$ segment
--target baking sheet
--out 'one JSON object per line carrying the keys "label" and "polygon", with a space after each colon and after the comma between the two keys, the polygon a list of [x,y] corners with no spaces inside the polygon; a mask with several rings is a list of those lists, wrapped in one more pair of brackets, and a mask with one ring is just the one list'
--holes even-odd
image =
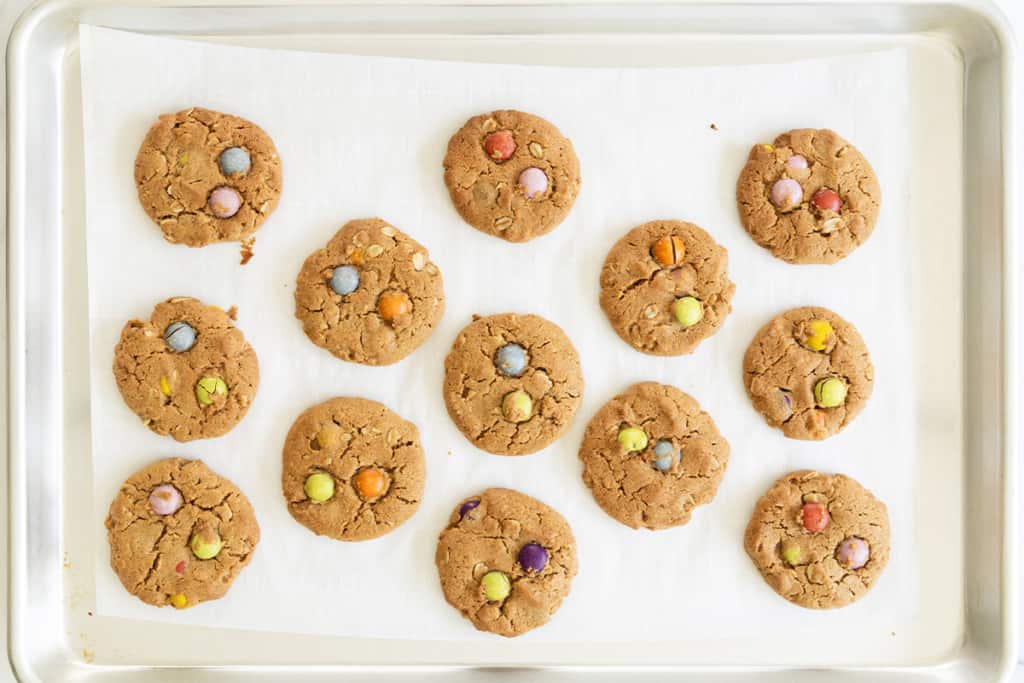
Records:
{"label": "baking sheet", "polygon": [[[562,69],[446,63],[258,50],[177,41],[84,27],[81,34],[85,128],[92,422],[97,561],[96,607],[100,614],[192,624],[369,637],[483,639],[443,601],[433,566],[434,542],[454,502],[488,485],[512,486],[557,506],[577,535],[581,569],[568,600],[551,624],[524,637],[537,640],[629,640],[731,637],[774,631],[881,630],[913,618],[926,599],[943,597],[917,591],[915,552],[937,552],[913,547],[917,459],[913,330],[900,330],[912,343],[891,344],[892,322],[910,319],[908,224],[906,142],[898,121],[906,120],[906,69],[901,50],[779,65],[691,69]],[[146,462],[171,455],[200,457],[244,489],[255,505],[264,536],[254,559],[225,599],[182,612],[149,608],[125,593],[107,565],[102,517],[121,480]],[[289,518],[279,490],[280,445],[293,418],[307,406],[331,396],[355,394],[381,400],[420,427],[429,468],[421,511],[398,531],[369,543],[343,544],[314,536]],[[165,244],[135,199],[131,170],[138,143],[158,113],[204,105],[252,118],[273,136],[284,162],[285,188],[279,208],[258,234],[255,260],[240,268],[236,244],[194,250]],[[307,341],[292,314],[292,286],[301,261],[347,219],[378,214],[425,243],[446,278],[447,310],[440,327],[422,348],[395,367],[367,368],[339,362]],[[582,484],[575,453],[587,420],[614,393],[643,378],[673,383],[697,397],[732,445],[732,460],[717,499],[685,527],[656,533],[631,531],[603,515]],[[262,386],[249,415],[232,433],[216,440],[181,445],[149,433],[120,401],[110,370],[112,348],[126,319],[147,316],[154,302],[172,295],[193,295],[223,307],[239,306],[239,325],[261,356]],[[586,380],[584,402],[568,434],[540,454],[511,460],[475,451],[449,422],[440,397],[442,359],[471,313],[535,312],[561,324],[579,348]],[[894,553],[871,596],[845,610],[815,614],[790,606],[764,585],[742,551],[742,533],[753,502],[776,477],[797,466],[846,471],[891,505]],[[754,245],[738,225],[733,196],[735,178],[751,144],[794,126],[833,126],[860,148],[874,165],[884,191],[878,231],[864,247],[838,266],[789,267]],[[606,249],[639,221],[672,216],[697,222],[729,249],[736,308],[721,331],[691,356],[666,360],[640,355],[617,339],[597,305],[597,277]],[[474,113],[510,105],[551,119],[573,140],[581,161],[584,188],[570,217],[556,232],[526,245],[509,245],[466,227],[450,207],[439,165],[449,135]],[[741,355],[757,327],[784,308],[814,303],[832,307],[861,328],[876,367],[875,397],[850,429],[820,445],[784,440],[751,409],[741,386]]]}

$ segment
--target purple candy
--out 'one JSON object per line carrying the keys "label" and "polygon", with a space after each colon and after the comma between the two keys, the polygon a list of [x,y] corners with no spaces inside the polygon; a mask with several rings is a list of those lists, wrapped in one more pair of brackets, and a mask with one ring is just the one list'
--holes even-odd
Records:
{"label": "purple candy", "polygon": [[460,518],[464,517],[467,513],[479,506],[480,502],[481,501],[473,499],[475,500],[470,500],[463,503],[459,510]]}
{"label": "purple candy", "polygon": [[529,167],[519,174],[518,182],[524,193],[527,199],[532,199],[541,195],[548,189],[548,179],[545,173],[541,169],[534,167]]}
{"label": "purple candy", "polygon": [[803,156],[799,155],[794,155],[789,158],[786,163],[787,167],[795,169],[807,169],[808,165],[807,161]]}
{"label": "purple candy", "polygon": [[180,491],[173,486],[168,484],[158,486],[153,489],[149,497],[149,502],[151,507],[156,514],[164,516],[173,514],[181,507],[183,500]]}
{"label": "purple candy", "polygon": [[784,178],[775,182],[771,190],[771,200],[776,207],[782,210],[788,210],[796,207],[801,203],[803,195],[801,186],[797,181],[789,178]]}
{"label": "purple candy", "polygon": [[535,543],[528,543],[520,549],[518,556],[518,561],[524,571],[541,572],[547,564],[548,558],[548,553],[544,547]]}
{"label": "purple candy", "polygon": [[241,198],[237,191],[227,186],[220,186],[213,190],[208,199],[208,204],[211,211],[217,218],[229,218],[235,215],[241,207]]}
{"label": "purple candy", "polygon": [[869,547],[866,541],[857,537],[848,537],[841,542],[836,551],[835,557],[840,565],[846,569],[858,569],[867,564],[870,554]]}

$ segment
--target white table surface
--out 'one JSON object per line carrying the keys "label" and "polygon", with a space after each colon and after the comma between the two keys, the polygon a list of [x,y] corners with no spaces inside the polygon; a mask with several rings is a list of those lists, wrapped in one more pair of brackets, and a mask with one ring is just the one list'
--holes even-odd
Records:
{"label": "white table surface", "polygon": [[[5,502],[0,502],[0,613],[3,617],[0,621],[0,652],[3,656],[0,665],[0,683],[7,683],[15,680],[7,655],[6,583],[7,573],[6,551],[7,547],[7,508]],[[23,10],[32,4],[32,0],[2,0],[0,4],[0,45],[5,55],[8,38],[14,23]],[[1017,50],[1022,48],[1021,36],[1024,36],[1024,0],[991,0],[1007,15],[1016,33]],[[1024,88],[1018,78],[1016,97],[1016,108],[1018,115],[1016,140],[1019,177],[1024,178],[1024,164],[1019,163],[1024,156]],[[0,432],[6,435],[6,414],[5,395],[0,393]],[[0,491],[7,492],[7,466],[0,466]],[[0,247],[4,254],[0,264],[6,264],[6,235],[4,231],[0,235]],[[1013,678],[1014,683],[1024,683],[1024,664],[1021,664]],[[6,97],[0,101],[0,118],[6,130]],[[6,214],[6,194],[0,191],[0,221]],[[6,386],[6,366],[0,362],[0,386]],[[0,83],[6,84],[6,65],[0,60]],[[6,167],[0,163],[0,185],[6,186]],[[0,292],[6,302],[6,275],[0,279]],[[1024,297],[1020,297],[1018,315],[1024,320]],[[6,334],[0,334],[0,347],[6,356]],[[0,141],[0,149],[6,158],[6,134]],[[1021,496],[1021,514],[1024,518],[1024,496]],[[1024,524],[1020,524],[1021,540],[1024,541]],[[6,438],[0,446],[6,455]],[[1024,251],[1024,240],[1020,240],[1020,247]],[[0,494],[0,501],[6,500],[6,495]],[[1020,368],[1024,375],[1024,363]],[[1020,650],[1024,654],[1024,642]],[[1018,381],[1024,380],[1023,375]]]}

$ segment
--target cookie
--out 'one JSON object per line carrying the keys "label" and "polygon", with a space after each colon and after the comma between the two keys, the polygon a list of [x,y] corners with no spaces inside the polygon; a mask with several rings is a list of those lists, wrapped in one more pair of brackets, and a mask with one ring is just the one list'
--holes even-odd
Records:
{"label": "cookie", "polygon": [[126,589],[145,603],[161,607],[169,605],[181,609],[222,597],[251,559],[260,538],[260,531],[251,503],[234,484],[213,472],[200,460],[171,458],[157,461],[138,471],[125,481],[110,506],[105,525],[108,532],[111,566]]}
{"label": "cookie", "polygon": [[859,151],[833,131],[825,129],[796,129],[778,136],[772,144],[758,144],[753,147],[737,182],[737,204],[742,224],[755,242],[768,249],[777,257],[791,263],[834,263],[846,257],[869,238],[878,217],[881,195],[878,181],[870,165]]}
{"label": "cookie", "polygon": [[575,540],[569,525],[560,514],[540,501],[517,491],[501,488],[492,488],[461,502],[452,512],[448,525],[440,534],[435,559],[443,592],[447,601],[478,629],[507,637],[517,636],[547,623],[570,592],[571,582],[577,571]]}
{"label": "cookie", "polygon": [[572,207],[580,188],[579,163],[571,142],[551,123],[535,115],[513,110],[499,110],[473,117],[451,138],[443,164],[445,181],[455,208],[465,221],[479,230],[512,242],[525,242],[547,233],[562,222]]}
{"label": "cookie", "polygon": [[886,565],[890,553],[889,520],[886,506],[855,480],[842,474],[829,475],[807,470],[791,472],[779,479],[757,503],[745,533],[745,549],[764,579],[779,595],[802,607],[820,609],[843,607],[863,597],[870,589]]}
{"label": "cookie", "polygon": [[606,403],[588,423],[578,454],[584,466],[583,479],[600,507],[613,518],[631,528],[662,529],[687,524],[695,507],[708,503],[714,498],[727,467],[730,447],[711,418],[692,397],[674,387],[653,382],[636,383]]}
{"label": "cookie", "polygon": [[124,327],[114,353],[113,372],[121,395],[127,405],[155,433],[183,441],[221,436],[231,430],[245,415],[256,394],[259,377],[257,356],[229,315],[219,308],[189,297],[175,297],[156,305],[149,321],[131,320]]}
{"label": "cookie", "polygon": [[830,310],[822,307],[803,307],[787,311],[768,322],[755,336],[745,354],[743,367],[745,387],[754,407],[772,427],[780,429],[790,439],[821,440],[838,433],[853,420],[870,397],[873,386],[873,369],[865,343],[854,326]]}
{"label": "cookie", "polygon": [[449,415],[466,438],[482,450],[501,455],[523,455],[533,453],[549,445],[567,429],[581,401],[583,390],[583,380],[577,351],[560,327],[536,315],[507,313],[485,317],[476,316],[459,334],[445,361],[444,399]]}
{"label": "cookie", "polygon": [[444,310],[444,293],[441,273],[423,246],[395,227],[378,218],[350,220],[331,239],[325,247],[314,252],[306,259],[297,278],[295,294],[295,313],[311,341],[343,360],[374,366],[388,365],[403,359],[427,339],[441,318]]}
{"label": "cookie", "polygon": [[163,115],[152,125],[137,154],[134,173],[139,199],[146,213],[157,223],[167,241],[197,247],[216,242],[243,240],[251,236],[276,208],[282,188],[281,162],[271,138],[255,124],[239,117],[201,108],[192,108],[175,113]]}
{"label": "cookie", "polygon": [[691,353],[700,343],[718,330],[731,310],[731,299],[736,288],[727,275],[728,251],[714,241],[708,233],[694,224],[671,220],[659,220],[638,225],[616,242],[606,257],[600,276],[600,304],[612,326],[623,340],[641,352],[654,355],[673,356]]}
{"label": "cookie", "polygon": [[307,409],[296,419],[288,433],[283,450],[282,488],[291,516],[315,533],[344,541],[360,541],[379,537],[396,529],[414,514],[422,496],[425,478],[425,462],[417,428],[378,402],[360,398],[334,398]]}

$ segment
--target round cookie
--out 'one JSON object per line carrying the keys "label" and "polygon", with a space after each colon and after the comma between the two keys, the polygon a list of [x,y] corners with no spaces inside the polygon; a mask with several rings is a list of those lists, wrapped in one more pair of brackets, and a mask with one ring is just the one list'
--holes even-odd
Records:
{"label": "round cookie", "polygon": [[283,450],[282,488],[291,516],[317,534],[344,541],[360,541],[376,538],[392,531],[409,519],[418,508],[425,482],[425,461],[416,426],[400,417],[378,402],[360,398],[334,398],[307,409],[295,421],[288,433]]}
{"label": "round cookie", "polygon": [[644,353],[663,356],[673,356],[691,353],[699,343],[716,332],[731,310],[731,299],[736,288],[727,275],[728,252],[700,227],[683,221],[659,220],[638,225],[616,242],[606,257],[600,276],[600,303],[610,323],[620,337],[634,348]]}
{"label": "round cookie", "polygon": [[152,125],[137,154],[134,173],[139,199],[146,212],[159,226],[168,242],[197,247],[216,242],[242,240],[252,235],[276,208],[282,187],[281,161],[270,137],[255,124],[239,117],[201,108],[192,108],[175,113],[163,115]]}
{"label": "round cookie", "polygon": [[443,164],[445,182],[456,210],[467,223],[484,232],[512,242],[525,242],[549,232],[562,222],[572,207],[580,188],[580,168],[572,144],[555,126],[538,116],[514,110],[499,110],[473,117],[451,138]]}
{"label": "round cookie", "polygon": [[503,455],[524,455],[536,452],[550,444],[566,430],[582,399],[583,380],[577,351],[560,327],[536,315],[507,313],[485,317],[474,316],[473,321],[460,332],[445,361],[444,399],[450,416],[460,430],[475,446],[491,453]]}
{"label": "round cookie", "polygon": [[758,144],[753,147],[737,182],[737,204],[743,226],[758,244],[770,250],[777,257],[791,263],[834,263],[845,257],[867,240],[874,228],[878,216],[881,196],[878,181],[870,165],[858,150],[833,131],[825,129],[796,129],[778,136],[772,144]]}
{"label": "round cookie", "polygon": [[867,593],[886,565],[890,549],[888,512],[885,505],[853,479],[841,474],[829,475],[807,470],[792,472],[779,479],[757,503],[745,533],[745,549],[764,579],[779,595],[802,607],[820,609],[843,607],[859,599]]}
{"label": "round cookie", "polygon": [[171,436],[178,441],[217,437],[226,433],[242,420],[255,396],[259,379],[258,361],[255,353],[227,312],[190,297],[175,297],[156,305],[149,321],[131,320],[124,327],[114,353],[113,372],[122,397],[127,405],[154,433]]}
{"label": "round cookie", "polygon": [[200,460],[170,458],[157,461],[138,471],[125,481],[110,506],[105,525],[108,532],[111,566],[126,589],[145,603],[161,607],[170,605],[180,609],[222,597],[243,568],[249,563],[260,538],[260,531],[251,503],[234,484],[213,472]]}
{"label": "round cookie", "polygon": [[517,491],[501,488],[489,488],[479,495],[464,500],[453,510],[448,525],[440,534],[435,559],[443,592],[448,603],[461,612],[477,629],[508,637],[514,637],[547,623],[570,592],[571,582],[577,571],[575,540],[569,525],[560,514],[540,501]]}
{"label": "round cookie", "polygon": [[314,252],[306,259],[297,278],[295,294],[295,313],[309,339],[342,360],[375,366],[394,364],[412,352],[429,337],[444,312],[443,278],[425,248],[400,230],[378,218],[350,220],[331,239],[325,247]]}
{"label": "round cookie", "polygon": [[601,508],[612,517],[631,528],[662,529],[687,524],[695,507],[711,502],[724,475],[731,449],[711,418],[692,397],[674,387],[653,382],[642,382],[632,386],[606,403],[588,423],[578,455],[584,466],[583,479]]}
{"label": "round cookie", "polygon": [[754,337],[744,356],[744,383],[754,407],[771,426],[782,430],[786,437],[807,440],[822,440],[839,432],[855,418],[871,395],[873,384],[873,369],[865,343],[854,326],[830,310],[822,307],[804,307],[789,310],[768,322]]}

